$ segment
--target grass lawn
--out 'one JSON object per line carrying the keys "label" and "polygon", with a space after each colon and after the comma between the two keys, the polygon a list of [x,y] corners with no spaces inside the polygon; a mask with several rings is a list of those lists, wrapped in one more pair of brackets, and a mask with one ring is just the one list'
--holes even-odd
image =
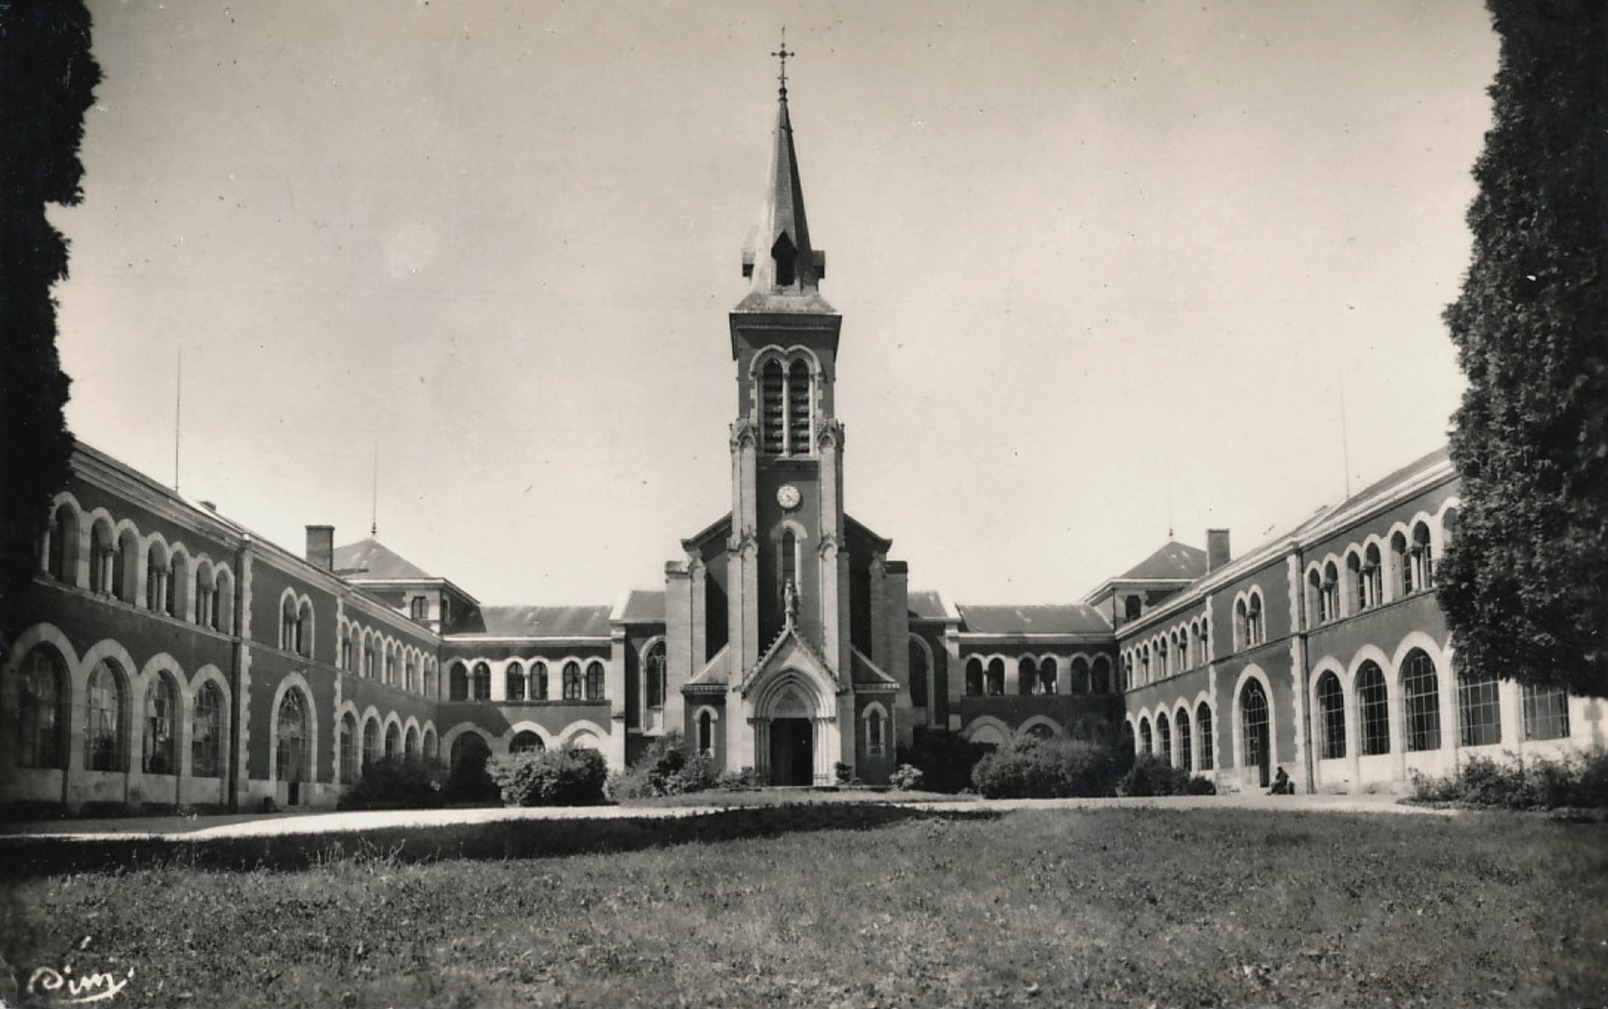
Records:
{"label": "grass lawn", "polygon": [[[1567,824],[1513,814],[1468,814],[1452,818],[1217,810],[1020,811],[993,818],[908,817],[865,829],[843,828],[565,857],[410,864],[382,854],[341,857],[303,870],[216,871],[173,866],[9,879],[1,884],[0,951],[23,985],[38,966],[134,975],[110,1005],[257,1006],[801,1005],[882,1006],[1015,1005],[1560,1005],[1608,1001],[1608,824]],[[0,991],[13,1006],[27,994]]]}

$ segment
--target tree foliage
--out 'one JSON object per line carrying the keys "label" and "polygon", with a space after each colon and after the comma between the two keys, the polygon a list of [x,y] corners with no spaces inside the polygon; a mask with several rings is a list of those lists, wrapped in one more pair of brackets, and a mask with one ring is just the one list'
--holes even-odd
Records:
{"label": "tree foliage", "polygon": [[1501,45],[1499,69],[1491,89],[1494,121],[1473,172],[1480,188],[1468,214],[1474,253],[1459,299],[1444,314],[1469,385],[1454,421],[1450,455],[1462,476],[1463,508],[1439,572],[1439,598],[1456,641],[1461,667],[1595,696],[1608,695],[1608,320],[1608,7],[1603,0],[1487,0]]}
{"label": "tree foliage", "polygon": [[76,204],[81,198],[82,166],[78,157],[85,115],[102,74],[90,51],[90,15],[81,0],[0,4],[0,347],[0,569],[0,656],[20,620],[20,600],[36,571],[51,495],[67,481],[72,441],[63,416],[70,380],[61,372],[55,344],[56,316],[50,286],[67,275],[67,242],[46,218],[45,203]]}

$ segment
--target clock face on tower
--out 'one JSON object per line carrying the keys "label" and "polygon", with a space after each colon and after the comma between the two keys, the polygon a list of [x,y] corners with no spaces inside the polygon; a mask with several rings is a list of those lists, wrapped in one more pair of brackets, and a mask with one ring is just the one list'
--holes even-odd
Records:
{"label": "clock face on tower", "polygon": [[801,498],[799,490],[791,484],[783,484],[777,491],[776,498],[779,505],[787,510],[792,510],[800,504]]}

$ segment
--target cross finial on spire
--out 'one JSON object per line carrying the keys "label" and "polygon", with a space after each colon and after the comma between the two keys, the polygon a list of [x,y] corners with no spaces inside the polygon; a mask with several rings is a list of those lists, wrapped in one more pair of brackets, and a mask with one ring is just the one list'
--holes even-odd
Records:
{"label": "cross finial on spire", "polygon": [[780,49],[769,54],[779,60],[780,66],[779,77],[779,96],[785,100],[787,93],[786,62],[788,58],[796,56],[796,53],[788,50],[785,43],[785,24],[781,30],[781,44]]}

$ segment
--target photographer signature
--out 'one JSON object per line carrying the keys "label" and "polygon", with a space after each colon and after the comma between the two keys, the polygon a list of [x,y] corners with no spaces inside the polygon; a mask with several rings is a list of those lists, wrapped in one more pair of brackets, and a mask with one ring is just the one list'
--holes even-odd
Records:
{"label": "photographer signature", "polygon": [[135,972],[131,966],[122,978],[110,973],[98,971],[74,977],[72,965],[66,965],[59,971],[50,967],[38,967],[29,977],[25,991],[29,996],[42,997],[63,1005],[88,1004],[108,1000],[120,993],[131,981]]}

